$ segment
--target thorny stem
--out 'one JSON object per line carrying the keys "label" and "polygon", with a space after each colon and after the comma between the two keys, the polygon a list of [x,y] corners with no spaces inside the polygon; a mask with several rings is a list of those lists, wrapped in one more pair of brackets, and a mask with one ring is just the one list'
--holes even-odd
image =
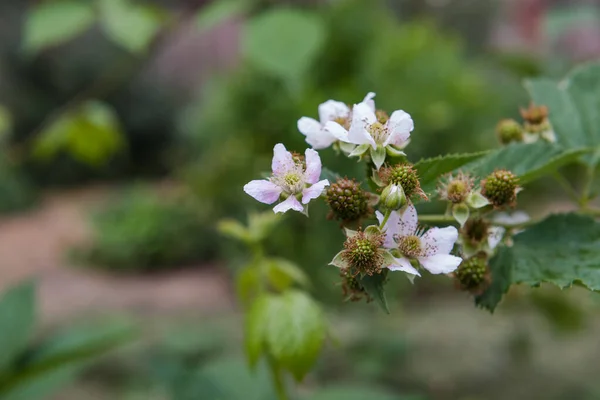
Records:
{"label": "thorny stem", "polygon": [[379,227],[381,230],[384,227],[388,220],[391,214],[391,210],[387,210],[384,216],[384,218],[381,223]]}

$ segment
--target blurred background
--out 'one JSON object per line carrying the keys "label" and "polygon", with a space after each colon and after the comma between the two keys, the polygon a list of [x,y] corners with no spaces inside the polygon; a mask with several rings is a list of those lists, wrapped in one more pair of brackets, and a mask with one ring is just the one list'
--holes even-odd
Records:
{"label": "blurred background", "polygon": [[[275,399],[266,371],[248,372],[241,347],[242,312],[236,303],[232,277],[247,255],[241,247],[217,234],[215,226],[221,218],[245,219],[248,211],[267,209],[242,193],[242,186],[269,167],[275,142],[299,152],[307,146],[295,123],[302,116],[316,117],[317,105],[330,98],[353,104],[374,90],[378,108],[409,111],[416,123],[409,154],[412,161],[445,153],[477,151],[497,146],[493,128],[501,118],[518,117],[518,107],[529,104],[521,79],[541,75],[559,78],[574,64],[600,57],[600,2],[593,0],[67,0],[22,1],[0,0],[0,290],[12,303],[11,312],[0,309],[0,353],[9,353],[17,335],[6,341],[13,326],[26,326],[31,350],[11,361],[0,356],[0,389],[11,386],[7,367],[45,358],[58,348],[72,349],[82,362],[22,385],[5,399],[102,400]],[[412,286],[400,278],[394,282],[391,317],[375,311],[377,306],[342,302],[336,269],[325,267],[343,242],[337,223],[324,221],[327,210],[322,204],[311,209],[311,219],[289,214],[268,243],[271,253],[297,261],[313,280],[312,294],[325,305],[333,336],[313,373],[295,390],[297,399],[599,399],[600,296],[573,289],[565,297],[550,288],[513,290],[493,316],[475,308],[467,294],[456,291],[449,279],[427,276]],[[320,152],[325,165],[361,177],[355,162],[341,159],[330,150]],[[536,194],[557,199],[551,207],[566,207],[552,185],[542,181]],[[524,208],[535,201],[535,195],[523,193]],[[19,322],[27,309],[36,323]],[[16,287],[25,280],[33,280],[33,286]]]}

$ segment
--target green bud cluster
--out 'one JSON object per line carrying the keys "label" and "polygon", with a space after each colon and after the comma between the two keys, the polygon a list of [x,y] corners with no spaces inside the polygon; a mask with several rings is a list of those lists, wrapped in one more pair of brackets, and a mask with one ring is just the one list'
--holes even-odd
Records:
{"label": "green bud cluster", "polygon": [[514,142],[522,142],[524,137],[523,128],[518,122],[513,119],[504,119],[499,122],[497,126],[496,131],[498,138],[501,143],[505,145]]}
{"label": "green bud cluster", "polygon": [[489,278],[487,260],[485,256],[477,255],[464,260],[462,262],[454,273],[454,276],[459,286],[463,290],[474,292],[478,292],[484,289],[488,282]]}
{"label": "green bud cluster", "polygon": [[409,164],[396,164],[398,165],[382,168],[379,174],[382,182],[386,185],[392,184],[401,186],[407,198],[417,195],[427,200],[427,197],[421,188],[419,178],[417,172],[413,166]]}
{"label": "green bud cluster", "polygon": [[440,198],[455,204],[463,203],[467,198],[473,189],[474,186],[473,179],[469,176],[463,173],[459,173],[456,177],[451,175],[446,179],[446,182],[440,185],[438,191]]}
{"label": "green bud cluster", "polygon": [[518,186],[518,177],[511,172],[506,170],[497,170],[484,179],[481,183],[481,194],[488,199],[493,206],[497,208],[508,206],[514,207],[516,203],[516,197]]}
{"label": "green bud cluster", "polygon": [[370,212],[367,195],[356,181],[345,178],[338,180],[327,189],[325,199],[329,206],[334,217],[347,222],[356,221],[363,217],[367,216]]}

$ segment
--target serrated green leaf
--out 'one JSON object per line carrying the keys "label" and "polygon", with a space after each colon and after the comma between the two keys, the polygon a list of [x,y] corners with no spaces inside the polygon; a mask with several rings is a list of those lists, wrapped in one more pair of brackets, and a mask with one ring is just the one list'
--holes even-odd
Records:
{"label": "serrated green leaf", "polygon": [[581,149],[572,149],[566,150],[561,146],[539,141],[541,142],[527,144],[523,143],[514,143],[492,152],[481,158],[464,166],[463,170],[468,172],[478,179],[482,179],[491,173],[498,169],[505,169],[509,170],[519,177],[519,184],[525,184],[553,171],[560,167],[576,161],[584,154],[591,150],[587,148]]}
{"label": "serrated green leaf", "polygon": [[196,27],[201,31],[209,30],[227,20],[244,14],[250,7],[250,2],[246,0],[217,0],[219,1],[214,1],[201,8],[196,17]]}
{"label": "serrated green leaf", "polygon": [[103,29],[111,40],[133,53],[141,53],[147,50],[154,37],[158,33],[165,18],[164,14],[159,9],[134,3],[128,0],[100,0],[101,22]]}
{"label": "serrated green leaf", "polygon": [[275,296],[263,295],[254,300],[246,317],[244,342],[245,346],[245,350],[250,366],[253,367],[257,364],[265,348],[266,336],[271,314],[271,308],[277,304],[274,302]]}
{"label": "serrated green leaf", "polygon": [[272,304],[269,310],[271,312],[266,337],[270,352],[279,365],[290,371],[296,380],[300,381],[309,372],[316,360],[323,345],[326,334],[326,327],[323,313],[319,305],[305,293],[299,291],[291,290],[272,300]]}
{"label": "serrated green leaf", "polygon": [[306,287],[310,285],[308,277],[300,267],[288,260],[281,258],[274,258],[264,261],[268,264],[267,275],[269,281],[277,290],[282,291],[287,289],[295,283],[296,284]]}
{"label": "serrated green leaf", "polygon": [[597,111],[600,110],[600,63],[595,62],[582,65],[574,69],[566,78],[567,85],[566,89],[570,95],[577,110],[581,121],[583,130],[588,140],[588,146],[596,148],[600,147],[600,113]]}
{"label": "serrated green leaf", "polygon": [[292,9],[276,8],[265,12],[249,20],[244,29],[242,44],[243,52],[253,64],[269,73],[285,79],[294,84],[300,79],[312,65],[325,42],[325,29],[322,22],[316,14]]}
{"label": "serrated green leaf", "polygon": [[510,248],[503,247],[498,249],[498,253],[490,260],[489,264],[491,276],[491,283],[484,293],[475,297],[475,304],[492,312],[493,312],[504,295],[508,290],[512,282],[512,273],[513,255]]}
{"label": "serrated green leaf", "polygon": [[600,290],[600,228],[600,224],[589,217],[575,214],[562,214],[551,216],[514,237],[514,244],[511,249],[514,255],[512,279],[514,283],[523,283],[534,286],[538,286],[543,282],[553,283],[561,288],[567,288],[577,281],[592,290]]}
{"label": "serrated green leaf", "polygon": [[0,299],[0,325],[1,329],[0,340],[0,371],[11,364],[15,359],[26,347],[35,323],[36,314],[34,285],[30,282],[8,289]]}
{"label": "serrated green leaf", "polygon": [[64,43],[82,33],[89,28],[94,22],[94,12],[91,3],[73,0],[63,0],[65,1],[45,2],[41,2],[29,11],[25,22],[24,41],[24,50],[29,53],[33,53],[46,48]]}
{"label": "serrated green leaf", "polygon": [[460,154],[454,154],[419,160],[414,166],[417,171],[423,190],[428,193],[434,190],[438,179],[445,174],[449,173],[458,169],[464,165],[474,161],[488,153],[488,151],[484,152]]}
{"label": "serrated green leaf", "polygon": [[368,294],[372,297],[387,314],[390,314],[389,308],[387,302],[384,285],[386,280],[387,274],[384,270],[384,272],[370,276],[371,275],[366,275],[360,279],[360,283]]}

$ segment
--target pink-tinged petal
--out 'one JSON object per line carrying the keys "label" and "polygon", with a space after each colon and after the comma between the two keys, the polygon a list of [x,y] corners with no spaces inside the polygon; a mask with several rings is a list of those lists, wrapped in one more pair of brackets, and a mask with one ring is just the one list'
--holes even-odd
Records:
{"label": "pink-tinged petal", "polygon": [[305,154],[306,168],[304,176],[307,183],[314,184],[319,181],[321,173],[322,166],[320,156],[315,150],[311,149],[306,149]]}
{"label": "pink-tinged petal", "polygon": [[244,186],[243,190],[248,194],[260,202],[267,204],[271,204],[278,200],[283,190],[278,186],[271,182],[266,180],[253,180]]}
{"label": "pink-tinged petal", "polygon": [[388,121],[387,124],[389,135],[384,143],[384,147],[390,144],[400,147],[404,147],[410,136],[410,133],[414,128],[413,120],[409,114],[401,110],[398,110],[393,112]]}
{"label": "pink-tinged petal", "polygon": [[345,118],[349,115],[350,111],[347,105],[342,102],[332,100],[328,100],[318,106],[318,112],[321,124],[325,124],[327,121],[331,121],[338,118]]}
{"label": "pink-tinged petal", "polygon": [[373,99],[377,95],[373,92],[369,92],[365,97],[362,102],[363,103],[367,104],[371,109],[374,113],[376,110],[375,103]]}
{"label": "pink-tinged petal", "polygon": [[[388,220],[383,228],[385,234],[385,238],[384,247],[389,249],[396,248],[397,244],[393,237],[398,236],[398,230],[400,218],[399,214],[395,211],[392,211]],[[384,219],[384,215],[380,212],[376,210],[376,217],[380,225]]]}
{"label": "pink-tinged petal", "polygon": [[320,132],[322,127],[319,122],[312,118],[307,117],[303,117],[298,120],[297,125],[298,129],[303,135],[307,136],[312,136],[316,135]]}
{"label": "pink-tinged petal", "polygon": [[445,274],[453,272],[459,266],[462,261],[462,258],[451,255],[445,254],[437,254],[432,256],[424,257],[419,257],[418,259],[421,265],[431,273],[434,274]]}
{"label": "pink-tinged petal", "polygon": [[324,131],[325,131],[336,139],[344,142],[348,142],[348,131],[338,123],[333,121],[328,121],[324,126]]}
{"label": "pink-tinged petal", "polygon": [[275,213],[284,213],[291,209],[299,212],[303,212],[304,209],[302,205],[294,196],[290,196],[284,201],[275,206],[273,210],[274,210]]}
{"label": "pink-tinged petal", "polygon": [[458,232],[456,228],[452,226],[442,228],[431,228],[421,238],[425,256],[430,256],[438,254],[449,254],[452,250],[458,238]]}
{"label": "pink-tinged petal", "polygon": [[411,264],[409,260],[403,257],[399,258],[394,258],[395,262],[395,263],[388,266],[387,267],[389,270],[394,271],[401,271],[409,273],[413,275],[420,276],[421,276],[417,269],[414,268]]}
{"label": "pink-tinged petal", "polygon": [[273,174],[278,176],[283,175],[289,171],[294,168],[294,163],[291,152],[287,151],[283,144],[280,143],[275,145],[274,150],[274,156],[272,160],[272,168]]}
{"label": "pink-tinged petal", "polygon": [[364,144],[369,144],[374,148],[376,148],[376,143],[372,137],[366,129],[370,125],[376,121],[376,117],[374,113],[366,103],[358,103],[353,108],[353,117],[348,136],[349,142],[359,145]]}
{"label": "pink-tinged petal", "polygon": [[328,180],[323,180],[316,183],[308,188],[304,189],[303,191],[302,204],[306,204],[310,202],[310,200],[318,198],[323,192],[325,188],[330,184]]}
{"label": "pink-tinged petal", "polygon": [[506,230],[502,227],[490,227],[488,231],[488,245],[491,250],[493,250],[501,241]]}
{"label": "pink-tinged petal", "polygon": [[409,204],[404,211],[400,216],[398,223],[397,232],[398,236],[407,236],[414,235],[417,230],[418,224],[418,218],[416,209],[413,204]]}

